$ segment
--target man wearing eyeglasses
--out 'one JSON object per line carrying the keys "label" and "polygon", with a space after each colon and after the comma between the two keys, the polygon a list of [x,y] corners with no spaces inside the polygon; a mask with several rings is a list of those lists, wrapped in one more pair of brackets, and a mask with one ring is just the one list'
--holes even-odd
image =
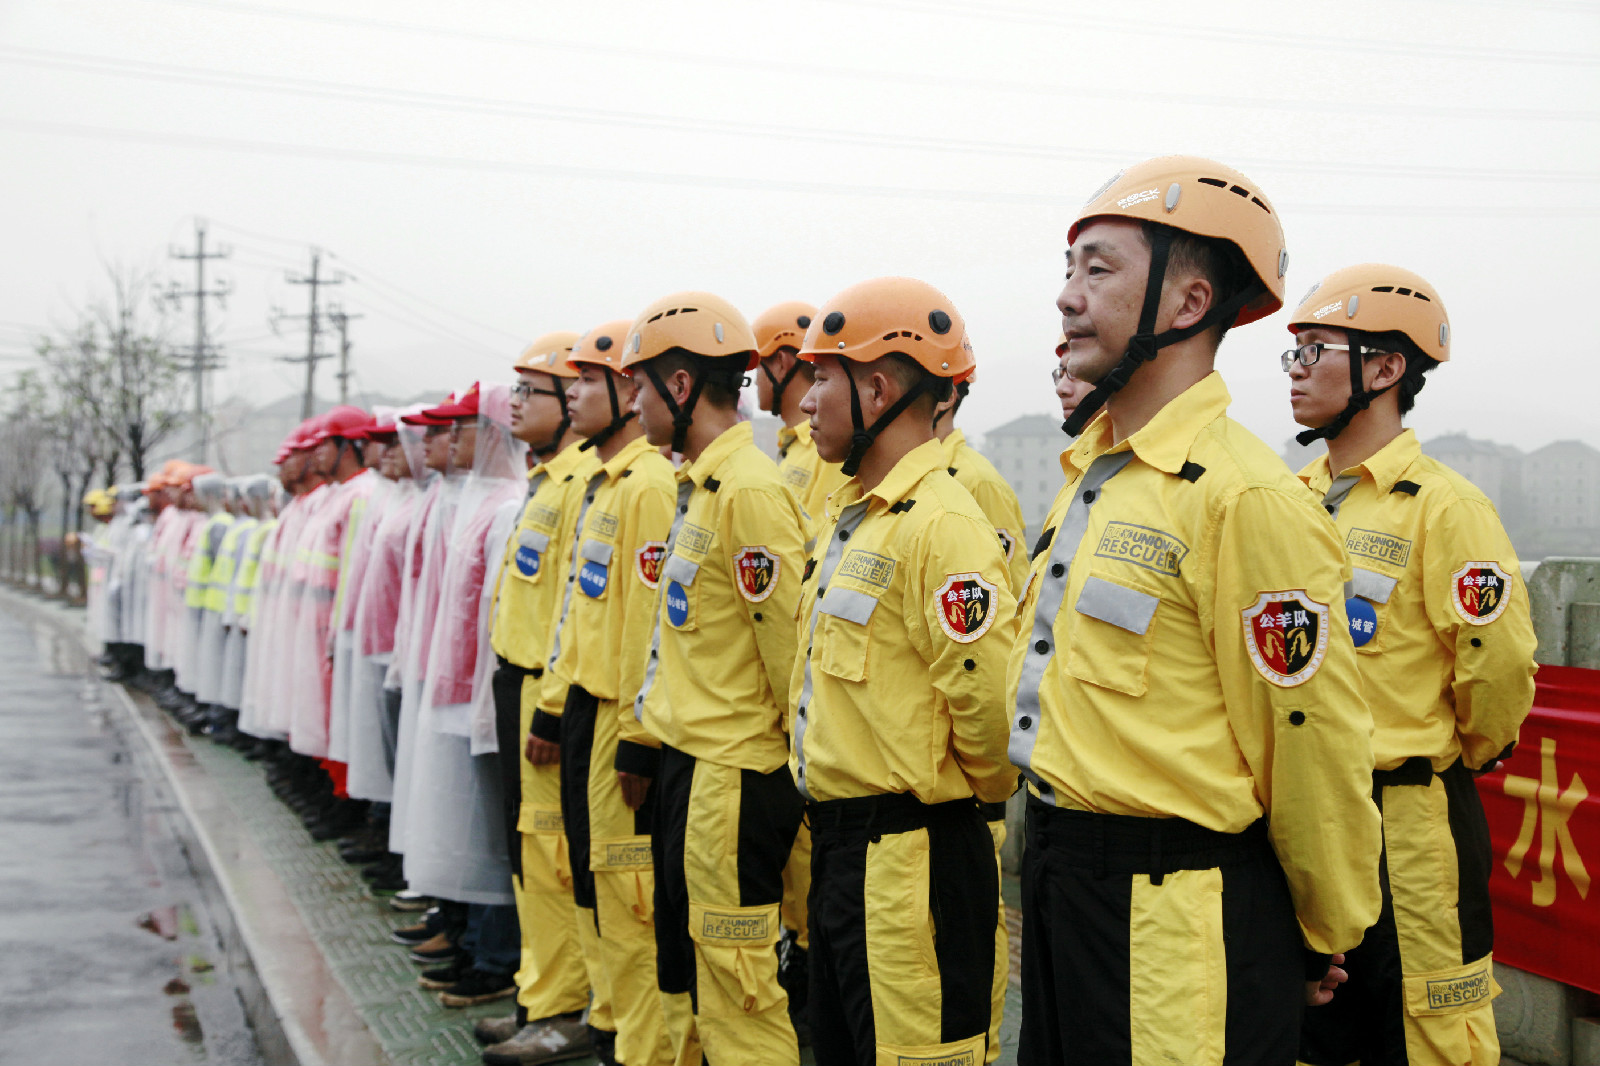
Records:
{"label": "man wearing eyeglasses", "polygon": [[1063,419],[1071,419],[1075,410],[1092,389],[1092,385],[1073,376],[1068,366],[1069,358],[1067,339],[1064,332],[1058,341],[1055,351],[1058,357],[1058,366],[1050,372],[1055,393],[1061,406]]}
{"label": "man wearing eyeglasses", "polygon": [[513,365],[520,379],[512,389],[511,433],[529,444],[535,459],[521,516],[505,546],[493,609],[490,640],[498,661],[493,681],[497,738],[507,810],[508,847],[522,939],[516,1010],[511,1016],[479,1020],[473,1032],[486,1047],[485,1062],[553,1061],[581,1054],[593,1044],[581,1014],[589,999],[589,982],[578,935],[561,802],[558,745],[528,743],[565,580],[583,491],[600,462],[573,430],[566,390],[579,373],[566,362],[580,338],[576,332],[553,332],[534,340]]}
{"label": "man wearing eyeglasses", "polygon": [[1373,796],[1383,819],[1385,862],[1380,868],[1383,908],[1378,922],[1344,961],[1349,980],[1332,1002],[1307,1011],[1299,1059],[1311,1066],[1423,1063],[1488,1064],[1500,1060],[1492,1001],[1492,924],[1488,891],[1491,851],[1485,818],[1473,778],[1508,755],[1532,700],[1535,638],[1515,552],[1489,500],[1463,477],[1421,452],[1414,432],[1401,426],[1429,372],[1450,357],[1450,326],[1440,296],[1423,278],[1394,266],[1366,264],[1335,272],[1308,293],[1290,323],[1297,345],[1282,355],[1301,444],[1325,438],[1329,450],[1299,473],[1333,518],[1354,569],[1346,611],[1375,724]]}

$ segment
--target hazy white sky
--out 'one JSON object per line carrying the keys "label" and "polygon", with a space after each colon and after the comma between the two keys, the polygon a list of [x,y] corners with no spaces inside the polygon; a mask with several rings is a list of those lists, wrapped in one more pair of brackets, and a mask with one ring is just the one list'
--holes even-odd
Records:
{"label": "hazy white sky", "polygon": [[[0,0],[0,210],[8,263],[0,298],[0,380],[24,364],[27,330],[60,321],[100,283],[100,260],[152,264],[193,279],[165,250],[191,244],[196,215],[235,252],[218,270],[236,289],[216,332],[229,360],[217,393],[267,399],[299,389],[300,371],[272,357],[304,351],[304,337],[271,335],[269,308],[303,312],[305,292],[284,278],[307,267],[312,244],[352,278],[332,294],[352,314],[358,387],[404,394],[498,376],[533,335],[626,317],[671,290],[709,288],[754,314],[782,299],[821,301],[850,283],[887,272],[921,277],[946,290],[966,317],[983,372],[962,421],[979,433],[1018,414],[1053,411],[1049,380],[1066,228],[1079,204],[1121,165],[1173,151],[1208,155],[1246,171],[1274,200],[1289,234],[1291,303],[1324,273],[1356,261],[1387,260],[1419,271],[1442,291],[1453,321],[1456,359],[1435,373],[1412,420],[1424,437],[1456,429],[1530,448],[1566,436],[1600,445],[1594,324],[1600,206],[1600,4],[1570,0],[1347,0],[1338,4],[903,0],[556,4],[483,0],[451,5],[384,0]],[[1235,397],[1233,415],[1277,446],[1294,432],[1276,356],[1288,343],[1283,314],[1231,334],[1219,361]]]}

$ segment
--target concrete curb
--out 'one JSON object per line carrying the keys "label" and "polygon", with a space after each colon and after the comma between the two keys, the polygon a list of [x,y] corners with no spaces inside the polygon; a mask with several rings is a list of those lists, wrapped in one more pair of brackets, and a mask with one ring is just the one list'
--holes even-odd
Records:
{"label": "concrete curb", "polygon": [[[184,738],[152,703],[119,685],[96,681],[114,695],[110,704],[121,709],[145,748],[133,754],[143,770],[154,769],[160,776],[151,785],[164,785],[183,817],[172,824],[218,926],[228,962],[238,981],[240,997],[265,1062],[277,1066],[332,1066],[343,1062],[387,1066],[390,1060],[332,971],[283,884],[219,786],[196,761]],[[37,620],[56,628],[94,653],[82,628],[82,613],[5,589],[0,598]]]}

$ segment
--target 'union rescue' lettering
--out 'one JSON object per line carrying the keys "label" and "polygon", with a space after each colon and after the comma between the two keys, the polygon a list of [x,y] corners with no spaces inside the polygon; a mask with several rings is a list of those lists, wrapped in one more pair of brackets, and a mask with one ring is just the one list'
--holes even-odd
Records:
{"label": "'union rescue' lettering", "polygon": [[884,556],[861,550],[854,550],[847,554],[838,566],[837,576],[853,579],[882,590],[887,590],[891,584],[896,564],[894,560]]}
{"label": "'union rescue' lettering", "polygon": [[703,556],[710,548],[713,538],[712,531],[686,522],[680,530],[674,545],[674,553],[689,556]]}
{"label": "'union rescue' lettering", "polygon": [[1095,556],[1129,562],[1154,572],[1176,577],[1189,549],[1181,540],[1161,531],[1128,523],[1114,522],[1108,524],[1095,551]]}
{"label": "'union rescue' lettering", "polygon": [[1347,536],[1346,545],[1348,553],[1401,567],[1406,566],[1412,546],[1411,541],[1389,534],[1362,528],[1353,528]]}
{"label": "'union rescue' lettering", "polygon": [[1426,987],[1429,1009],[1438,1009],[1473,1004],[1487,1000],[1490,996],[1490,979],[1486,970],[1459,978],[1427,981]]}
{"label": "'union rescue' lettering", "polygon": [[766,915],[742,915],[707,912],[703,915],[702,935],[709,938],[755,942],[764,942],[768,937],[768,919]]}

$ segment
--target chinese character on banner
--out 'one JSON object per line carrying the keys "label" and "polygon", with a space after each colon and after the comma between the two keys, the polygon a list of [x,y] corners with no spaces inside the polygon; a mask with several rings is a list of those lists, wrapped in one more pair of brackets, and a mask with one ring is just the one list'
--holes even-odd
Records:
{"label": "chinese character on banner", "polygon": [[1595,992],[1600,990],[1600,901],[1592,880],[1600,866],[1600,796],[1590,789],[1600,783],[1600,671],[1565,667],[1540,666],[1533,708],[1521,729],[1518,747],[1503,769],[1477,779],[1494,849],[1489,890],[1494,912],[1496,958],[1501,962]]}

